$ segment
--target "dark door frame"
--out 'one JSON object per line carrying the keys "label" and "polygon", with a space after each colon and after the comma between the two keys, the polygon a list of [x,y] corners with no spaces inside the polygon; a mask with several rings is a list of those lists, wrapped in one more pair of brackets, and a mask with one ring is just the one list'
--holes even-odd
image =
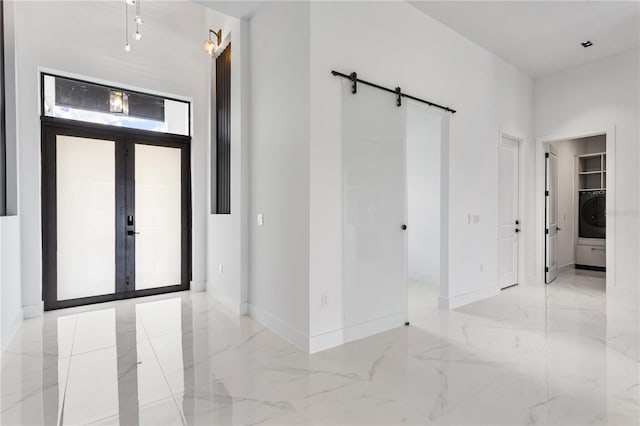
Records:
{"label": "dark door frame", "polygon": [[[42,205],[41,209],[42,227],[42,256],[43,264],[42,287],[45,310],[50,310],[110,301],[186,290],[190,288],[192,257],[190,141],[191,137],[141,130],[124,128],[49,117],[41,117],[41,139],[42,172],[41,179]],[[114,293],[61,301],[57,301],[57,230],[56,169],[56,137],[59,135],[115,141],[116,210],[114,214],[116,237],[116,272]],[[182,174],[182,193],[181,220],[182,236],[181,283],[177,285],[140,290],[135,290],[135,266],[132,262],[135,248],[135,235],[128,235],[127,216],[134,215],[135,209],[134,203],[135,197],[133,181],[135,144],[181,148]]]}

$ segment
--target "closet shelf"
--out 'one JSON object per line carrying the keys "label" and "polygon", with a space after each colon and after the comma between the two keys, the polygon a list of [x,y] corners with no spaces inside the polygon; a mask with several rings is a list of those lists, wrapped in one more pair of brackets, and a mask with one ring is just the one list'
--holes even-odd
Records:
{"label": "closet shelf", "polygon": [[578,187],[580,191],[594,191],[605,190],[607,185],[606,183],[607,179],[606,166],[606,153],[596,153],[577,156],[576,164],[577,172],[579,178],[578,183]]}

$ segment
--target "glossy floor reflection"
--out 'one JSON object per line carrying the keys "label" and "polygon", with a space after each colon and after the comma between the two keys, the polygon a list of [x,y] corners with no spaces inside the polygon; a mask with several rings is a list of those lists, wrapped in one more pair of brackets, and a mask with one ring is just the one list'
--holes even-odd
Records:
{"label": "glossy floor reflection", "polygon": [[192,424],[260,424],[281,425],[414,424],[481,425],[552,424],[557,425],[600,424],[639,425],[640,403],[638,305],[637,298],[605,296],[603,279],[597,274],[568,272],[550,286],[521,286],[504,291],[500,296],[449,312],[436,310],[435,288],[411,283],[411,325],[311,356],[304,354],[248,317],[235,317],[202,293],[185,293],[118,302],[49,313],[43,318],[26,321],[1,359],[1,425],[73,424],[171,425]]}

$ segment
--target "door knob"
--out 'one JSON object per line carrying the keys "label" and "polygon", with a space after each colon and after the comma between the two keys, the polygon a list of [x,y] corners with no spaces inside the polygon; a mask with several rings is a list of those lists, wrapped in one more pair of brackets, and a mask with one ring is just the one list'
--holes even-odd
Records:
{"label": "door knob", "polygon": [[404,223],[401,227],[402,230],[406,230],[407,229],[407,225],[405,224]]}
{"label": "door knob", "polygon": [[520,229],[516,228],[515,231],[517,233],[521,232],[520,231]]}

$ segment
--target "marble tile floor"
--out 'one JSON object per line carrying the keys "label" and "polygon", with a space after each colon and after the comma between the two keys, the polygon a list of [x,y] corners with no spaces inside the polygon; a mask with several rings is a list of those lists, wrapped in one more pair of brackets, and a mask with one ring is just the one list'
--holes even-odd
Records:
{"label": "marble tile floor", "polygon": [[235,317],[204,293],[182,293],[109,303],[48,313],[42,318],[25,321],[2,357],[0,411],[0,425],[38,425],[42,424],[151,425],[401,425],[587,425],[640,425],[639,319],[637,298],[605,294],[603,276],[599,273],[566,271],[551,285],[523,285],[503,291],[501,295],[450,312],[436,309],[437,289],[420,283],[410,283],[411,327],[403,327],[313,355],[307,355],[248,317]]}

